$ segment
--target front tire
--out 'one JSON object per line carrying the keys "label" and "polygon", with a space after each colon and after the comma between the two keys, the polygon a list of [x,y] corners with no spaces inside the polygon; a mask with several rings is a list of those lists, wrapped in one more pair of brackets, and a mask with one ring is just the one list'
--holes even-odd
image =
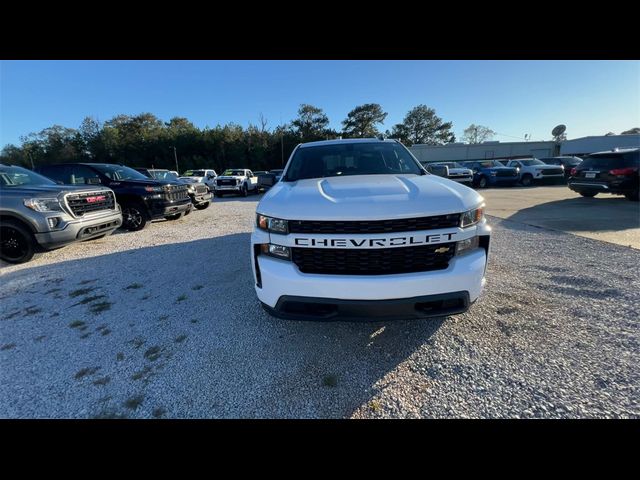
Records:
{"label": "front tire", "polygon": [[243,185],[241,190],[241,194],[243,197],[247,197],[248,195],[248,189],[246,185],[247,184]]}
{"label": "front tire", "polygon": [[145,228],[148,221],[146,210],[141,204],[133,203],[132,204],[124,205],[122,213],[123,215],[123,227],[130,231],[139,231]]}
{"label": "front tire", "polygon": [[524,174],[521,180],[521,184],[526,187],[528,187],[532,185],[533,183],[533,179],[532,175],[528,174]]}
{"label": "front tire", "polygon": [[195,205],[194,204],[195,209],[199,210],[203,210],[209,207],[210,203],[211,202],[206,202],[202,203],[199,204]]}
{"label": "front tire", "polygon": [[597,192],[593,191],[580,191],[579,194],[584,197],[589,198],[595,197],[597,194]]}
{"label": "front tire", "polygon": [[27,262],[33,259],[37,252],[38,246],[33,234],[24,226],[19,223],[8,220],[0,222],[0,258],[6,262],[14,264],[19,264]]}
{"label": "front tire", "polygon": [[478,183],[478,187],[484,189],[482,188],[487,188],[488,182],[487,178],[483,176],[479,179]]}

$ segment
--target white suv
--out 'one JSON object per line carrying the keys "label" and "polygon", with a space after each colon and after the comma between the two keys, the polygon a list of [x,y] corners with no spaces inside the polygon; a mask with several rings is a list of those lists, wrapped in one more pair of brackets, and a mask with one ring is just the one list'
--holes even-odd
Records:
{"label": "white suv", "polygon": [[519,169],[519,177],[520,183],[524,186],[528,186],[532,185],[534,181],[549,180],[554,180],[556,181],[564,179],[564,167],[562,166],[548,165],[536,158],[523,158],[525,159],[512,160],[507,163],[506,167],[514,167]]}
{"label": "white suv", "polygon": [[456,182],[429,174],[402,144],[393,140],[352,139],[315,142],[298,145],[291,155],[280,181],[272,187],[257,206],[257,223],[251,238],[252,265],[257,296],[267,311],[277,317],[330,319],[359,317],[398,318],[418,318],[463,313],[478,298],[484,286],[491,228],[487,224],[483,214],[485,200],[477,192]]}

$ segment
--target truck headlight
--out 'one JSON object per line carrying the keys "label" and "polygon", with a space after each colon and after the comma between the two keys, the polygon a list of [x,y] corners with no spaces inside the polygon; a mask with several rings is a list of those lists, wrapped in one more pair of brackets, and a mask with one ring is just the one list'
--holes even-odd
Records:
{"label": "truck headlight", "polygon": [[463,228],[476,224],[483,219],[484,213],[484,206],[479,207],[479,208],[462,213],[461,218],[460,226]]}
{"label": "truck headlight", "polygon": [[288,233],[288,221],[286,220],[269,217],[259,214],[257,214],[257,224],[258,228],[271,232],[278,233]]}
{"label": "truck headlight", "polygon": [[261,253],[278,258],[288,260],[291,258],[291,251],[289,247],[285,246],[278,245],[272,244],[261,244]]}
{"label": "truck headlight", "polygon": [[39,212],[63,211],[59,201],[57,198],[31,198],[27,199],[24,199],[23,202],[26,207]]}
{"label": "truck headlight", "polygon": [[475,249],[479,246],[479,238],[476,234],[476,236],[463,240],[456,242],[456,250],[455,255],[459,255],[465,252]]}

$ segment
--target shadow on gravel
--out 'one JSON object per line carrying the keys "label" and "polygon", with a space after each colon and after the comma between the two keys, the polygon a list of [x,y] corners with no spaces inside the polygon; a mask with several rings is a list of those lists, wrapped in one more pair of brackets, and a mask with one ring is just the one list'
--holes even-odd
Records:
{"label": "shadow on gravel", "polygon": [[640,203],[628,201],[624,197],[607,195],[602,194],[593,198],[586,198],[578,197],[549,202],[523,209],[510,216],[507,220],[556,230],[567,231],[615,231],[633,228],[640,228]]}
{"label": "shadow on gravel", "polygon": [[[162,410],[164,417],[215,418],[348,417],[385,386],[379,382],[422,345],[428,344],[445,319],[365,323],[289,321],[273,318],[263,311],[255,295],[249,255],[250,234],[242,233],[202,240],[138,249],[20,270],[3,276],[0,291],[7,302],[0,319],[7,342],[15,343],[17,347],[2,352],[4,369],[0,415],[63,417],[81,416],[150,417]],[[102,377],[77,376],[88,368],[95,369]],[[33,307],[29,312],[22,312],[25,305]],[[30,405],[19,398],[32,398]]]}

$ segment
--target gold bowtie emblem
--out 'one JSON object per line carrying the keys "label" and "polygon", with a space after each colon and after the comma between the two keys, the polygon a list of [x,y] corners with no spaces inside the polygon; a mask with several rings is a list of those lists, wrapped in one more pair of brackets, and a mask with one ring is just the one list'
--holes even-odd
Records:
{"label": "gold bowtie emblem", "polygon": [[441,247],[437,249],[434,251],[437,253],[444,253],[450,250],[450,248],[448,247]]}

